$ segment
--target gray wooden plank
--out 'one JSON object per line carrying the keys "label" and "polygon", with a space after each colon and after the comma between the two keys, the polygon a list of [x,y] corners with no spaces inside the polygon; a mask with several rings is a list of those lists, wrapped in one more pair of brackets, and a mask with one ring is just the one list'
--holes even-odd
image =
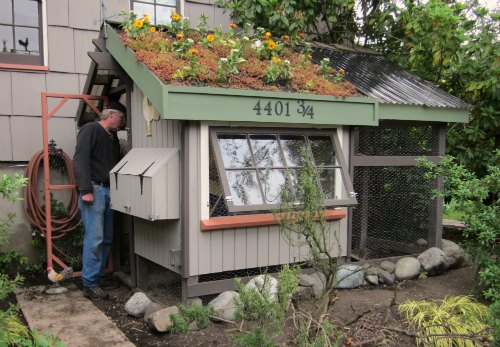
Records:
{"label": "gray wooden plank", "polygon": [[227,230],[223,230],[222,233],[223,240],[222,241],[223,248],[222,252],[223,258],[223,271],[229,271],[235,269],[235,258],[238,254],[235,254],[235,229],[229,229]]}
{"label": "gray wooden plank", "polygon": [[257,235],[258,231],[256,227],[249,227],[251,228],[247,228],[246,249],[246,254],[247,258],[246,260],[247,264],[247,268],[251,268],[259,266],[258,265],[258,239]]}

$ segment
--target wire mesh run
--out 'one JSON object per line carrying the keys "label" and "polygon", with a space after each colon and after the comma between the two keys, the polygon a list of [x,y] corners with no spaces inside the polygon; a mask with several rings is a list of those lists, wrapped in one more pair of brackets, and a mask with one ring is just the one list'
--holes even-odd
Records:
{"label": "wire mesh run", "polygon": [[[398,256],[417,253],[424,249],[417,244],[417,240],[423,239],[430,243],[435,238],[437,202],[433,197],[433,192],[437,187],[437,181],[431,182],[424,179],[424,169],[414,166],[355,166],[353,170],[353,183],[358,199],[358,205],[352,212],[352,241],[351,252],[354,256],[369,259]],[[384,122],[380,127],[355,127],[353,134],[354,146],[353,150],[354,156],[439,156],[439,125]]]}
{"label": "wire mesh run", "polygon": [[147,277],[147,292],[152,298],[166,305],[171,306],[180,304],[182,300],[182,276],[162,266],[144,258],[140,259],[145,265]]}
{"label": "wire mesh run", "polygon": [[438,155],[439,129],[430,125],[410,126],[406,126],[386,124],[380,127],[356,127],[354,133],[354,155],[373,156],[425,156]]}

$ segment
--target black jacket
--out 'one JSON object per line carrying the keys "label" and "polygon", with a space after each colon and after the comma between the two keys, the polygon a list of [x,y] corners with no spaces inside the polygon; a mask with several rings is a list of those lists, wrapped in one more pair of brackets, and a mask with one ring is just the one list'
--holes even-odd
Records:
{"label": "black jacket", "polygon": [[110,134],[97,122],[93,122],[85,125],[81,128],[77,136],[77,140],[75,152],[73,160],[77,181],[77,186],[80,193],[84,194],[92,192],[92,181],[109,186],[109,173],[113,167],[117,164],[120,158],[120,148],[118,139],[116,134]]}

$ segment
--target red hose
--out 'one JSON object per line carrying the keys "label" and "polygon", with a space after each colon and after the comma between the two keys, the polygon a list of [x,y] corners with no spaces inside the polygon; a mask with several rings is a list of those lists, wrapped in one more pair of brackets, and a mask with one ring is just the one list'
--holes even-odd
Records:
{"label": "red hose", "polygon": [[[26,214],[32,225],[39,229],[42,235],[46,237],[47,226],[45,209],[42,205],[38,190],[39,184],[38,178],[40,169],[43,168],[41,164],[43,160],[43,151],[40,151],[33,155],[28,165],[26,171],[26,177],[30,178],[28,186],[24,188],[24,201]],[[76,178],[71,158],[61,150],[61,157],[64,161],[70,185],[75,185],[75,188],[71,189],[71,197],[66,207],[69,216],[60,218],[54,217],[51,213],[52,239],[60,238],[69,232],[75,230],[80,222],[75,223],[75,219],[78,214],[78,196],[76,188]]]}

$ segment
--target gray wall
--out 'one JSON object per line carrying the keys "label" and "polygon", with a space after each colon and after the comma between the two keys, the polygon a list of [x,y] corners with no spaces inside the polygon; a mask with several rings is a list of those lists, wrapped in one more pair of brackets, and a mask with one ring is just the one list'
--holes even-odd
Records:
{"label": "gray wall", "polygon": [[[0,68],[0,83],[2,92],[0,94],[0,161],[28,161],[34,153],[42,148],[41,101],[40,92],[69,93],[80,94],[82,91],[91,61],[86,52],[94,50],[92,39],[97,37],[100,27],[101,8],[99,0],[46,0],[46,24],[48,59],[45,63],[49,71],[34,71],[7,69]],[[75,142],[76,130],[73,119],[76,109],[76,103],[70,103],[61,109],[49,123],[52,130],[50,135],[69,155],[73,154]],[[129,0],[104,0],[108,15],[116,14],[123,8],[129,9]]]}

